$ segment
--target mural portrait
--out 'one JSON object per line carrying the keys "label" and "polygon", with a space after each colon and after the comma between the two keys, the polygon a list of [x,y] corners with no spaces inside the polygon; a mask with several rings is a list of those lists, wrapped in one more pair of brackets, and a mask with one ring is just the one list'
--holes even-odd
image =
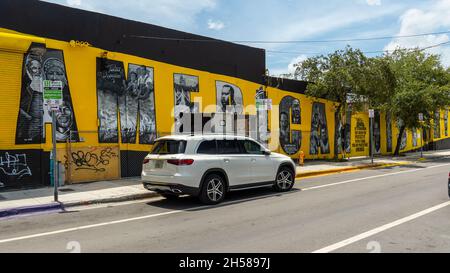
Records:
{"label": "mural portrait", "polygon": [[344,148],[344,140],[345,136],[344,131],[344,126],[341,119],[339,112],[336,112],[335,115],[335,125],[336,123],[335,130],[335,141],[336,145],[335,147],[335,151],[337,154],[341,154]]}
{"label": "mural portrait", "polygon": [[228,113],[243,114],[243,96],[240,88],[232,84],[220,81],[216,81],[217,108],[217,113]]}
{"label": "mural portrait", "polygon": [[175,132],[180,133],[184,132],[182,121],[183,115],[189,113],[199,113],[198,105],[191,102],[191,92],[199,92],[199,79],[197,76],[193,76],[182,74],[174,74],[174,88],[175,102],[174,106],[175,122]]}
{"label": "mural portrait", "polygon": [[98,117],[100,122],[99,129],[99,143],[119,143],[118,126],[118,98],[124,94],[126,89],[126,83],[123,63],[102,58],[97,58],[97,89],[98,111]]}
{"label": "mural portrait", "polygon": [[126,83],[126,88],[124,93],[118,97],[119,104],[121,131],[122,143],[128,143],[132,144],[136,143],[138,123],[139,119],[139,144],[152,144],[156,138],[155,102],[154,99],[154,87],[153,68],[133,64],[129,64],[128,69],[128,77]]}
{"label": "mural portrait", "polygon": [[444,116],[444,125],[445,137],[448,137],[448,117],[449,113],[448,108],[446,111],[445,109]]}
{"label": "mural portrait", "polygon": [[388,153],[392,152],[393,147],[392,138],[392,118],[390,113],[387,113],[386,116],[386,129],[387,139],[386,137],[387,145],[387,151]]}
{"label": "mural portrait", "polygon": [[63,105],[56,111],[56,140],[59,142],[65,142],[70,139],[71,142],[79,142],[78,132],[73,105],[70,93],[68,80],[64,61],[63,52],[59,50],[48,49],[38,46],[32,45],[24,57],[23,73],[22,78],[22,88],[16,134],[16,144],[37,144],[45,142],[45,131],[44,124],[52,122],[50,109],[44,109],[43,100],[43,80],[57,81],[61,81],[63,94]]}
{"label": "mural portrait", "polygon": [[[267,94],[265,90],[261,87],[260,89],[256,90],[256,94],[255,96],[257,108],[257,139],[260,143],[265,144],[267,146],[269,135],[268,123],[269,115],[267,107],[267,105],[260,105],[261,100],[262,101],[267,99]],[[258,107],[259,104],[260,106]]]}
{"label": "mural portrait", "polygon": [[374,154],[381,154],[381,118],[380,113],[379,111],[375,111],[374,125],[373,127],[374,133],[373,131],[374,137]]}
{"label": "mural portrait", "polygon": [[436,111],[435,113],[434,124],[434,139],[441,138],[441,134],[440,123],[441,123],[440,116],[440,111]]}
{"label": "mural portrait", "polygon": [[351,111],[347,111],[346,116],[346,123],[344,126],[344,147],[345,153],[351,153],[351,135],[352,131],[351,129],[352,113]]}
{"label": "mural portrait", "polygon": [[[405,129],[401,138],[400,149],[400,151],[405,150],[407,146],[407,142],[408,134],[406,129]],[[400,133],[400,129],[403,125],[403,121],[400,119],[398,119],[397,122],[397,129]],[[397,138],[398,140],[399,133],[397,134]]]}
{"label": "mural portrait", "polygon": [[310,155],[316,155],[320,152],[322,154],[329,154],[330,152],[329,138],[328,134],[327,121],[325,110],[325,104],[317,102],[313,103],[312,116],[311,126],[310,149]]}
{"label": "mural portrait", "polygon": [[[280,113],[280,144],[284,152],[289,155],[293,155],[299,152],[301,146],[302,138],[302,132],[298,130],[291,130],[291,124],[301,124],[301,120],[300,101],[295,98],[290,96],[286,96],[281,100],[279,109]],[[293,123],[294,119],[297,123]]]}

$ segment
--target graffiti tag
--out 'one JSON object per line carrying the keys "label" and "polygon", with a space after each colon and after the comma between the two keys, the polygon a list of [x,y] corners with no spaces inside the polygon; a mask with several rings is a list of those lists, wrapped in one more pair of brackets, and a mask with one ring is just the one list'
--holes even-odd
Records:
{"label": "graffiti tag", "polygon": [[[7,152],[6,151],[5,156],[0,156],[0,169],[5,175],[9,176],[13,176],[17,177],[21,179],[25,176],[32,176],[32,174],[31,170],[27,164],[27,159],[26,154],[19,154],[11,155]],[[2,185],[2,183],[0,183],[0,188]]]}
{"label": "graffiti tag", "polygon": [[[106,167],[110,164],[110,160],[119,156],[113,152],[111,148],[107,148],[102,150],[97,154],[93,152],[86,152],[80,151],[71,153],[71,163],[76,166],[75,170],[87,170],[97,172],[106,172]],[[65,168],[68,169],[69,167],[69,161],[67,156],[63,156],[65,157]]]}

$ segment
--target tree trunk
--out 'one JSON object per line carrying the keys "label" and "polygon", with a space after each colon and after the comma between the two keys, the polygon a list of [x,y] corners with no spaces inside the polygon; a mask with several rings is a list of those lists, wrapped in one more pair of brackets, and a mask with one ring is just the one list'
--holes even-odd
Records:
{"label": "tree trunk", "polygon": [[406,126],[401,126],[398,137],[397,142],[396,148],[395,151],[394,156],[399,156],[400,152],[400,148],[403,134],[406,128],[404,127]]}

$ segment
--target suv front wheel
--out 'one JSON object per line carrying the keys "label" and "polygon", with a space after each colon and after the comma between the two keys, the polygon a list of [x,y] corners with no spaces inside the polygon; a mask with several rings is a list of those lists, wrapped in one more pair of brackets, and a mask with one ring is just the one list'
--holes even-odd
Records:
{"label": "suv front wheel", "polygon": [[290,169],[286,167],[282,167],[278,172],[276,178],[275,184],[274,185],[274,189],[278,192],[285,192],[290,191],[293,187],[295,182],[295,178],[294,174],[291,169]]}
{"label": "suv front wheel", "polygon": [[206,176],[199,197],[201,202],[208,205],[213,205],[218,204],[224,200],[225,196],[226,186],[224,178],[222,176],[215,174],[211,174]]}

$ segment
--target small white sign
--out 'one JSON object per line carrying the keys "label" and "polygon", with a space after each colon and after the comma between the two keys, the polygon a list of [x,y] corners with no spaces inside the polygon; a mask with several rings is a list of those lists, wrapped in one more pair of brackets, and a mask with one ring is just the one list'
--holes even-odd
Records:
{"label": "small white sign", "polygon": [[369,118],[375,118],[375,110],[371,109],[369,111]]}
{"label": "small white sign", "polygon": [[423,122],[424,121],[424,117],[423,113],[420,113],[419,116],[419,121]]}

